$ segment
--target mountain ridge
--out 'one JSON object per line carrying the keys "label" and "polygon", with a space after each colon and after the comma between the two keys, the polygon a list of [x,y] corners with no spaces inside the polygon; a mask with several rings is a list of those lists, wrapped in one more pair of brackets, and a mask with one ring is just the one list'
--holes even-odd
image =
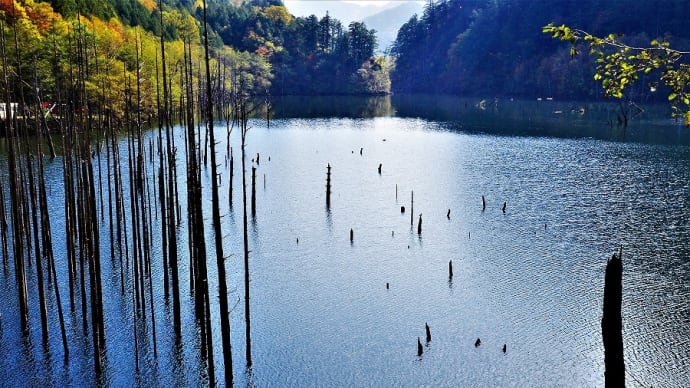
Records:
{"label": "mountain ridge", "polygon": [[393,7],[382,10],[372,15],[368,16],[362,20],[368,27],[377,31],[378,47],[379,52],[387,52],[395,40],[399,29],[407,20],[415,14],[420,14],[424,11],[422,3],[415,1],[405,1]]}

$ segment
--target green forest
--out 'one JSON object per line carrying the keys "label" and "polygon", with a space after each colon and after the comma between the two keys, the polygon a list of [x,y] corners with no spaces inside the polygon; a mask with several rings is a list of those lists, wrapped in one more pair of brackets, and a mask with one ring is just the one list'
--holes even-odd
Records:
{"label": "green forest", "polygon": [[[685,22],[690,14],[690,4],[681,1],[583,0],[526,1],[522,0],[429,0],[422,15],[415,15],[401,27],[391,51],[383,54],[377,50],[376,32],[360,22],[345,24],[329,15],[294,17],[280,0],[221,1],[209,0],[206,5],[213,65],[243,75],[222,77],[219,69],[215,74],[219,84],[242,78],[245,91],[254,95],[311,95],[415,93],[447,94],[471,97],[554,97],[562,99],[596,99],[604,97],[600,83],[593,78],[595,63],[588,55],[572,56],[571,47],[541,32],[548,23],[570,25],[596,35],[615,33],[624,44],[642,47],[659,38],[680,50],[690,47],[690,34]],[[1,0],[0,9],[9,99],[16,100],[20,94],[28,101],[67,101],[71,91],[82,87],[92,106],[100,105],[119,118],[128,110],[125,96],[137,83],[142,89],[136,102],[147,114],[155,115],[156,93],[160,93],[161,39],[165,47],[170,75],[170,92],[175,96],[186,51],[193,61],[201,58],[204,10],[201,1],[179,0],[158,3],[154,0],[52,0],[44,3],[36,0]],[[643,78],[627,91],[627,97],[642,101],[657,98]],[[89,63],[82,85],[72,85],[80,56]],[[191,76],[196,79],[202,74],[200,70]]]}
{"label": "green forest", "polygon": [[[50,102],[75,110],[88,108],[93,114],[97,112],[121,122],[127,113],[136,111],[146,119],[156,115],[162,92],[179,97],[184,83],[199,84],[205,71],[203,60],[203,2],[177,1],[170,3],[147,0],[123,0],[95,1],[54,0],[50,2],[2,0],[0,4],[3,62],[6,73],[3,96],[5,101]],[[243,93],[251,95],[386,94],[390,92],[389,69],[385,57],[375,57],[376,33],[357,21],[346,25],[328,16],[303,18],[292,17],[280,1],[254,1],[230,3],[213,0],[205,5],[211,51],[210,72],[218,91],[241,87]],[[197,70],[184,74],[187,63]],[[164,82],[163,68],[170,74]]]}
{"label": "green forest", "polygon": [[[690,32],[686,23],[690,15],[690,2],[668,0],[648,1],[624,0],[564,0],[542,1],[510,0],[442,0],[428,3],[423,14],[412,18],[400,28],[392,53],[396,59],[395,70],[391,73],[393,92],[416,93],[441,93],[467,96],[554,97],[562,99],[597,99],[604,96],[599,82],[593,78],[595,63],[588,55],[573,56],[569,46],[542,33],[542,28],[550,23],[563,24],[597,35],[615,34],[625,43],[632,46],[649,46],[653,39],[665,40],[674,48],[684,50],[690,47]],[[656,98],[647,85],[656,74],[648,74],[647,79],[642,79],[628,91],[628,97],[641,101]],[[588,51],[584,44],[579,45],[580,50],[587,55]]]}

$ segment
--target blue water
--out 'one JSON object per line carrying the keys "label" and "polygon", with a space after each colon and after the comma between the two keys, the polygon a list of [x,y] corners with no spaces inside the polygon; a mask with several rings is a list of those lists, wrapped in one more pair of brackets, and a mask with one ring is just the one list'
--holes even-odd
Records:
{"label": "blue water", "polygon": [[[604,271],[607,258],[623,247],[623,332],[627,381],[630,386],[678,387],[690,385],[690,150],[687,129],[663,118],[642,118],[623,131],[604,120],[610,111],[565,117],[553,107],[528,104],[511,111],[501,105],[493,113],[459,101],[442,101],[418,113],[408,100],[368,104],[363,119],[349,111],[308,118],[294,117],[252,121],[248,137],[248,160],[260,155],[257,171],[257,214],[249,223],[253,367],[247,371],[244,355],[242,236],[239,159],[235,159],[234,208],[228,208],[225,144],[219,144],[224,242],[229,280],[235,380],[238,386],[602,386],[604,381],[603,348],[600,332]],[[156,243],[152,266],[158,353],[154,356],[150,324],[138,328],[140,371],[135,371],[131,290],[120,296],[119,259],[110,262],[107,214],[101,224],[107,368],[102,382],[109,386],[154,385],[208,385],[188,282],[188,259],[181,249],[183,344],[175,345],[171,307],[163,298],[160,242]],[[89,335],[82,334],[80,309],[66,315],[71,359],[64,365],[53,293],[49,301],[51,338],[47,347],[41,345],[39,315],[33,311],[29,335],[20,334],[12,261],[0,280],[0,385],[95,385]],[[54,242],[64,310],[68,311],[60,160],[48,164]],[[212,308],[216,378],[223,382],[218,306]],[[211,292],[217,293],[209,201],[205,199]],[[326,164],[333,166],[331,208],[325,205]],[[35,267],[28,268],[30,303],[36,304]],[[186,218],[182,217],[178,245],[187,245]],[[456,116],[438,116],[438,112],[455,105]],[[160,221],[154,217],[154,241],[159,241]],[[180,173],[181,200],[185,209],[184,174]],[[430,326],[433,341],[425,343],[425,322]],[[233,134],[234,156],[240,155],[236,130]],[[417,337],[424,343],[424,355],[417,357]],[[448,279],[448,261],[453,260],[454,278]],[[423,219],[421,236],[416,232],[420,213]],[[224,126],[218,126],[219,138],[224,139]],[[157,160],[147,163],[155,172]],[[181,142],[183,129],[175,130]]]}

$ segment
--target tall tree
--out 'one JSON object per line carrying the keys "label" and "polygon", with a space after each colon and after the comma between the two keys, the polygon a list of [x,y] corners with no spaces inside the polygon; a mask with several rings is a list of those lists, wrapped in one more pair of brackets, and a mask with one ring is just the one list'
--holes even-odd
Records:
{"label": "tall tree", "polygon": [[230,388],[233,384],[233,371],[230,332],[230,313],[228,305],[228,293],[225,264],[225,258],[223,254],[223,247],[219,197],[218,173],[216,156],[214,126],[213,101],[213,90],[211,80],[211,71],[207,16],[206,11],[206,0],[203,0],[204,53],[206,84],[206,125],[210,140],[212,201],[212,212],[215,242],[216,261],[218,271],[219,293],[219,302],[222,340],[225,372],[225,385]]}

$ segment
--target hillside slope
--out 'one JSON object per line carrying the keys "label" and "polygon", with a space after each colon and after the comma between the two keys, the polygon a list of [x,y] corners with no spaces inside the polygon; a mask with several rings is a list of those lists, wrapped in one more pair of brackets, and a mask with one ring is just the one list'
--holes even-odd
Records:
{"label": "hillside slope", "polygon": [[[528,97],[551,96],[565,98],[591,98],[599,95],[599,87],[592,77],[593,64],[586,54],[571,59],[568,45],[554,40],[542,33],[542,27],[551,22],[570,25],[597,34],[622,33],[628,43],[647,46],[652,39],[660,38],[669,40],[672,46],[681,49],[690,48],[690,33],[686,22],[690,17],[690,2],[669,0],[646,1],[626,0],[609,1],[595,0],[564,0],[542,1],[510,0],[495,1],[481,0],[443,0],[428,4],[423,15],[409,20],[399,31],[393,51],[397,59],[397,65],[392,77],[394,91],[401,92],[447,93],[470,96],[519,96]],[[642,79],[631,92],[638,98],[651,98]]]}

